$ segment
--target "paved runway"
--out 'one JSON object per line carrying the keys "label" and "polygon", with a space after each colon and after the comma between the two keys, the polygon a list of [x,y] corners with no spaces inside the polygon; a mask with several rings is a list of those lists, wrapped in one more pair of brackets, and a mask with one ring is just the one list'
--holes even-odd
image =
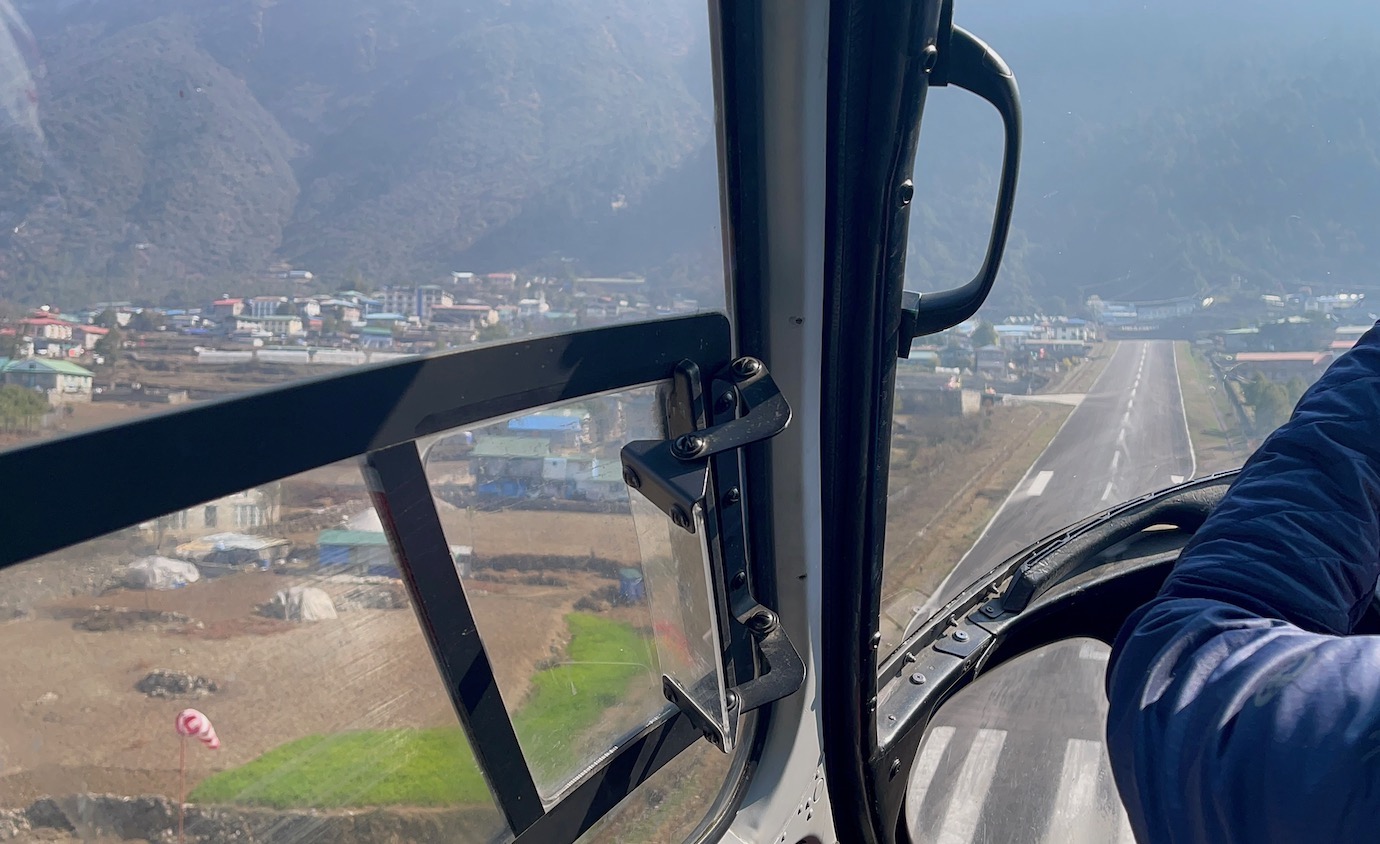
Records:
{"label": "paved runway", "polygon": [[[987,675],[943,708],[932,725],[912,772],[906,816],[916,842],[1043,842],[1067,844],[1133,841],[1115,792],[1103,744],[1106,703],[1102,685],[1108,648],[1096,642],[1066,642],[1025,656]],[[1172,345],[1169,341],[1122,342],[1102,374],[926,607],[926,614],[1002,559],[1054,530],[1134,496],[1188,479],[1195,471]]]}

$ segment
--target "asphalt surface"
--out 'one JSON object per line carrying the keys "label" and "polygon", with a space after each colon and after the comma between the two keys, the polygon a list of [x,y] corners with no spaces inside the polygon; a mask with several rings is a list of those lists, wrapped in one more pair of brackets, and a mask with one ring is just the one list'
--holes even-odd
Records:
{"label": "asphalt surface", "polygon": [[[911,772],[906,814],[913,841],[952,844],[976,842],[1048,842],[1054,844],[1133,841],[1114,787],[1103,744],[1106,706],[1103,684],[1108,649],[1098,642],[1066,642],[1019,658],[981,679],[939,711]],[[1129,498],[1187,480],[1195,471],[1172,345],[1169,341],[1122,342],[1103,372],[925,609],[925,614],[1005,558],[1048,533]]]}

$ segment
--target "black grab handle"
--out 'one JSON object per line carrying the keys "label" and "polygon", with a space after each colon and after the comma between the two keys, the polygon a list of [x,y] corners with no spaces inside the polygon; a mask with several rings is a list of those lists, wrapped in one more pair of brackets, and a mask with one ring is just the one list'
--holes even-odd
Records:
{"label": "black grab handle", "polygon": [[970,318],[986,299],[996,278],[1009,231],[1018,176],[1022,137],[1022,124],[1019,92],[1013,73],[999,55],[986,44],[962,28],[954,25],[946,56],[941,57],[931,76],[930,87],[952,84],[976,94],[994,106],[1002,117],[1005,133],[1004,155],[993,223],[986,255],[978,275],[962,287],[933,293],[904,292],[899,355],[907,359],[914,338],[945,330]]}

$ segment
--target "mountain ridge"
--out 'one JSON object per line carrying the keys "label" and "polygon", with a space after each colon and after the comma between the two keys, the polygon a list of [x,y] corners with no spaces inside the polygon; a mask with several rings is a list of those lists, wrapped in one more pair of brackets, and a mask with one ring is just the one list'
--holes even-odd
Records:
{"label": "mountain ridge", "polygon": [[[681,20],[680,26],[646,24],[633,4],[614,0],[554,4],[477,2],[463,8],[437,0],[299,0],[289,3],[243,0],[205,8],[148,0],[119,7],[93,1],[35,13],[31,22],[48,72],[38,85],[46,146],[36,153],[13,131],[0,138],[0,164],[23,177],[0,186],[0,295],[33,302],[112,278],[122,297],[166,298],[212,291],[284,263],[311,269],[325,280],[361,277],[376,285],[428,281],[457,269],[506,270],[574,259],[576,267],[595,272],[657,271],[657,264],[630,266],[617,253],[583,254],[578,241],[563,255],[555,245],[571,243],[569,220],[624,226],[615,203],[635,211],[661,182],[710,145],[711,112],[687,85],[683,68],[703,35],[684,3],[666,7],[656,21]],[[717,220],[690,227],[663,208],[662,260],[700,254]],[[504,255],[490,249],[481,266],[469,266],[469,251],[500,234],[509,247]],[[722,270],[699,259],[693,284],[713,284]]]}
{"label": "mountain ridge", "polygon": [[[159,0],[72,0],[23,5],[37,50],[17,39],[3,65],[33,51],[39,125],[29,118],[16,83],[0,92],[9,107],[0,118],[0,296],[29,304],[115,298],[178,302],[249,285],[273,266],[312,269],[322,286],[376,286],[434,281],[453,270],[648,276],[650,289],[722,297],[722,264],[707,27],[702,7],[680,0],[648,10],[628,0],[227,0],[222,4]],[[1008,1],[960,3],[955,19],[999,50],[1016,72],[1025,105],[1025,154],[1008,252],[989,306],[993,312],[1075,311],[1087,297],[1150,299],[1210,293],[1229,286],[1281,292],[1303,285],[1353,287],[1369,284],[1380,246],[1380,220],[1368,211],[1380,189],[1380,96],[1368,84],[1380,68],[1380,14],[1353,0],[1302,10],[1281,0],[1227,0],[1206,10],[1182,0],[1156,5],[1086,2],[1047,8]],[[931,91],[917,156],[908,274],[912,290],[951,288],[973,276],[985,247],[1000,158],[1000,124],[990,107],[963,91]]]}

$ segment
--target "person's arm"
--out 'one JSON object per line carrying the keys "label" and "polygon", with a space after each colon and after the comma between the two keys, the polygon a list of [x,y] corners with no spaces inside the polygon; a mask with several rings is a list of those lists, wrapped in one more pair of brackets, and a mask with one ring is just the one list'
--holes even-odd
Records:
{"label": "person's arm", "polygon": [[1130,617],[1113,647],[1106,680],[1110,707],[1107,740],[1116,781],[1139,841],[1148,842],[1373,842],[1380,838],[1380,637],[1347,636],[1373,598],[1380,575],[1380,330],[1372,329],[1307,392],[1290,419],[1251,457],[1223,501],[1189,543],[1158,597]]}

